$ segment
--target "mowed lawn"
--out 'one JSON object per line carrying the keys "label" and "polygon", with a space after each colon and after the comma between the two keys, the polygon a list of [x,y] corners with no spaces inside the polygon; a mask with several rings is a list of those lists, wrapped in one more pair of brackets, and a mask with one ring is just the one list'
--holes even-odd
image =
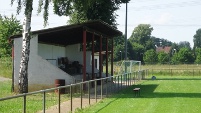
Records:
{"label": "mowed lawn", "polygon": [[[137,85],[132,86],[115,95],[103,100],[95,105],[92,106],[83,110],[78,110],[78,112],[89,113],[201,113],[201,77],[185,76],[167,77],[169,76],[161,77],[156,76],[158,80],[146,80]],[[137,87],[141,88],[141,95],[140,97],[136,97],[134,96],[134,92],[131,90],[135,87]]]}

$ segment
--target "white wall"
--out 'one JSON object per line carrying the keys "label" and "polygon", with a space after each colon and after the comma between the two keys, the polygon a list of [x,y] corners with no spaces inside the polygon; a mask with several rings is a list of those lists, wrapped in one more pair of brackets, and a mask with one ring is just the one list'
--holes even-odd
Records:
{"label": "white wall", "polygon": [[42,57],[44,59],[50,59],[47,61],[56,66],[59,66],[56,64],[58,64],[57,62],[59,57],[65,57],[65,47],[52,45],[44,44],[39,43],[38,46],[38,55]]}
{"label": "white wall", "polygon": [[[79,63],[83,65],[83,52],[81,51],[79,51],[79,44],[73,44],[75,45],[70,45],[66,46],[66,55],[70,61],[79,61]],[[87,51],[86,54],[86,65],[89,66],[91,65],[91,51]]]}
{"label": "white wall", "polygon": [[[29,60],[28,75],[29,91],[38,90],[47,88],[54,87],[54,83],[55,79],[65,79],[66,83],[66,84],[70,84],[74,82],[74,78],[69,75],[58,68],[56,66],[52,65],[47,61],[42,58],[43,57],[38,56],[38,39],[36,34],[32,39],[31,37],[30,46],[30,53]],[[19,78],[19,68],[21,55],[22,43],[22,38],[15,38],[14,41],[14,79],[15,91],[17,90]]]}

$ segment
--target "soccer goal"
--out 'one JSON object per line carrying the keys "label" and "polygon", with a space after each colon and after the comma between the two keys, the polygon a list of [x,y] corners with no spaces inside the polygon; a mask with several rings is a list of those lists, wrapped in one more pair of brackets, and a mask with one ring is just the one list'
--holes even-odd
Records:
{"label": "soccer goal", "polygon": [[118,74],[133,73],[133,72],[141,70],[141,61],[129,60],[125,61],[124,60],[121,64]]}

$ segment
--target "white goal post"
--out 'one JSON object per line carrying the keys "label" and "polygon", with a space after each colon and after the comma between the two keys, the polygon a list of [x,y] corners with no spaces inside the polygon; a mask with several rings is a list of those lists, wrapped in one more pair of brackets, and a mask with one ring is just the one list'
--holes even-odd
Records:
{"label": "white goal post", "polygon": [[131,60],[125,60],[127,61],[122,61],[118,74],[132,73],[136,71],[140,71],[141,69],[141,61]]}

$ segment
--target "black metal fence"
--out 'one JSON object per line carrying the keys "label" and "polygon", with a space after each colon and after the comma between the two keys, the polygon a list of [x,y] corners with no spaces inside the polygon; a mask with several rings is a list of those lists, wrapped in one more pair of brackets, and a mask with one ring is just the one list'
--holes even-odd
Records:
{"label": "black metal fence", "polygon": [[[84,99],[88,101],[88,105],[90,105],[93,98],[97,103],[98,99],[100,100],[107,96],[120,91],[121,90],[128,87],[145,78],[149,74],[148,71],[150,70],[140,70],[142,71],[137,71],[132,73],[128,73],[114,76],[103,78],[92,80],[82,82],[74,84],[47,89],[39,91],[21,94],[14,96],[4,98],[0,98],[0,101],[13,100],[11,99],[19,98],[23,98],[22,104],[23,104],[22,112],[25,113],[26,113],[27,109],[27,104],[32,104],[27,102],[27,97],[31,95],[37,94],[41,94],[43,95],[41,107],[42,107],[42,111],[40,111],[44,113],[47,111],[46,102],[47,93],[56,91],[57,95],[58,103],[56,104],[57,106],[57,112],[60,113],[61,111],[61,105],[63,101],[60,99],[62,99],[61,96],[66,94],[69,95],[69,100],[70,104],[68,108],[66,108],[66,112],[74,111],[77,108],[83,109],[83,101]],[[73,103],[75,98],[77,98],[79,100],[80,106],[74,106]],[[64,89],[64,94],[60,94],[63,92]]]}

